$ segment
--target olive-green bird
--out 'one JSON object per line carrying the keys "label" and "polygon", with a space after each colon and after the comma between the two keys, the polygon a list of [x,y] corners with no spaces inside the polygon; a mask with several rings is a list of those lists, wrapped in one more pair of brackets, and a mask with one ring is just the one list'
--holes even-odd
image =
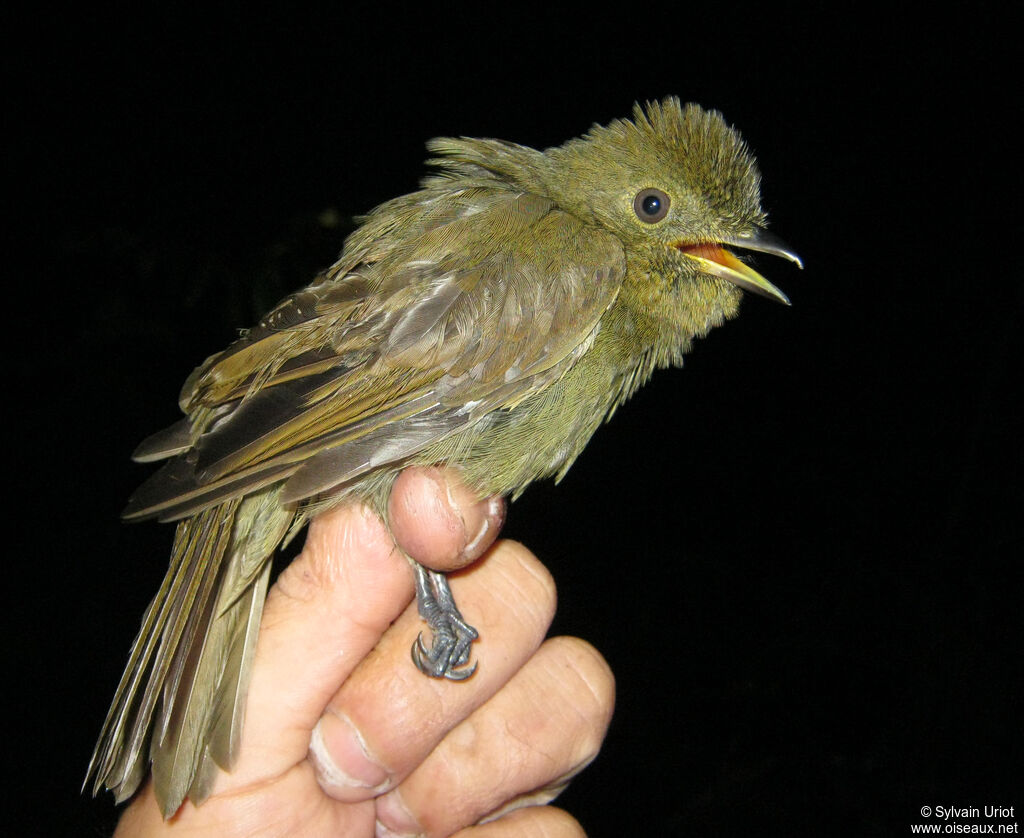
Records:
{"label": "olive-green bird", "polygon": [[[669,98],[548,151],[486,139],[435,139],[428,145],[438,169],[418,191],[389,201],[370,213],[346,242],[339,260],[307,288],[287,298],[226,350],[207,359],[186,381],[179,401],[186,419],[144,441],[133,456],[140,462],[169,461],[133,495],[123,517],[178,522],[168,574],[148,609],[89,766],[95,793],[105,785],[122,801],[136,791],[151,762],[157,800],[168,818],[188,795],[197,805],[207,797],[219,767],[229,770],[236,756],[253,653],[274,550],[319,510],[350,499],[365,501],[385,517],[388,493],[399,470],[410,464],[453,464],[479,493],[517,495],[537,478],[562,477],[600,424],[658,368],[680,363],[692,340],[736,314],[743,289],[789,303],[783,293],[730,252],[731,247],[800,259],[765,231],[756,164],[740,136],[716,113]],[[414,564],[418,605],[432,632],[430,643],[414,642],[413,660],[426,674],[458,680],[471,673],[470,645],[477,635],[455,608],[444,576]]]}

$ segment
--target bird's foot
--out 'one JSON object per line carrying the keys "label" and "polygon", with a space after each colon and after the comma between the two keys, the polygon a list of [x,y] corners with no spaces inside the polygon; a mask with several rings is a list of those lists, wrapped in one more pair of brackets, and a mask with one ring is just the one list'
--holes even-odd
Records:
{"label": "bird's foot", "polygon": [[466,622],[456,606],[445,575],[412,562],[414,568],[417,603],[419,613],[427,623],[431,631],[430,647],[425,644],[421,633],[411,648],[413,662],[421,672],[431,677],[460,681],[470,677],[476,670],[476,662],[465,668],[469,660],[471,643],[478,638],[478,632]]}

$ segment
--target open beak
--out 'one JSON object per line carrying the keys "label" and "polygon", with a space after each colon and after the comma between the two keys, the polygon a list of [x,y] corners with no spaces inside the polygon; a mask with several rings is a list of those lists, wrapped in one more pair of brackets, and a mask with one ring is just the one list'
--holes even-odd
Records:
{"label": "open beak", "polygon": [[798,255],[778,238],[761,229],[757,229],[748,235],[734,237],[711,243],[677,245],[678,249],[685,255],[699,263],[704,272],[726,280],[745,290],[773,299],[790,306],[789,298],[779,289],[745,263],[736,258],[724,245],[778,256],[790,260],[802,269],[802,262]]}

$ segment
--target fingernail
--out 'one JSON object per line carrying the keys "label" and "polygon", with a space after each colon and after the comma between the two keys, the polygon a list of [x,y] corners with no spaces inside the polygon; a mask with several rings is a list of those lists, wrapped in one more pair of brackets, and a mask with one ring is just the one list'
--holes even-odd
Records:
{"label": "fingernail", "polygon": [[379,820],[375,822],[375,838],[412,838],[412,836],[405,836],[394,832],[386,827]]}
{"label": "fingernail", "polygon": [[396,789],[376,800],[377,819],[375,827],[377,838],[406,838],[423,835],[423,829],[409,811],[401,797],[400,792]]}
{"label": "fingernail", "polygon": [[326,793],[338,799],[365,799],[368,791],[378,795],[390,786],[390,777],[387,771],[370,756],[365,742],[353,724],[344,715],[328,712],[321,718],[312,732],[309,751],[309,757],[315,769],[319,783]]}
{"label": "fingernail", "polygon": [[460,558],[470,560],[478,558],[482,551],[482,546],[487,543],[489,534],[494,530],[500,529],[503,522],[505,505],[501,497],[495,496],[488,499],[486,509],[475,534],[471,537],[461,553]]}
{"label": "fingernail", "polygon": [[558,782],[535,791],[518,796],[480,820],[477,825],[484,825],[498,820],[508,814],[521,808],[546,805],[561,795],[569,785],[569,779],[562,782]]}

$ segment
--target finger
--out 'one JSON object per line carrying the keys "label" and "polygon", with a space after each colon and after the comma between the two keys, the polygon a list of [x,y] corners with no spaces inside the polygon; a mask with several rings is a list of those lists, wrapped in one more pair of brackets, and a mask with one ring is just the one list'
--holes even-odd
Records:
{"label": "finger", "polygon": [[503,540],[493,548],[487,560],[452,578],[452,588],[464,614],[479,630],[481,639],[472,645],[479,666],[472,678],[461,682],[427,678],[411,664],[410,648],[423,624],[412,604],[382,639],[374,653],[366,659],[332,699],[314,734],[310,755],[323,790],[332,797],[347,801],[364,800],[392,787],[423,761],[447,732],[497,692],[540,646],[555,611],[555,588],[550,574],[532,554],[519,544]]}
{"label": "finger", "polygon": [[447,735],[421,765],[396,788],[377,800],[377,820],[395,834],[449,835],[460,828],[475,823],[489,813],[545,803],[554,798],[574,775],[595,758],[608,727],[614,702],[614,680],[608,665],[592,646],[576,638],[562,637],[547,641],[503,689]]}
{"label": "finger", "polygon": [[563,810],[549,806],[534,806],[517,810],[497,820],[476,826],[469,827],[456,833],[452,838],[586,838],[584,831],[576,819]]}
{"label": "finger", "polygon": [[461,479],[455,470],[436,467],[412,467],[403,471],[396,480],[389,499],[388,515],[391,531],[396,541],[410,557],[435,570],[448,571],[463,567],[481,556],[494,541],[503,523],[505,508],[503,498],[496,496],[482,500]]}
{"label": "finger", "polygon": [[310,734],[332,695],[378,641],[389,625],[411,601],[413,588],[407,560],[397,549],[381,520],[365,507],[345,505],[313,519],[303,552],[283,571],[268,595],[261,624],[246,712],[239,762],[230,775],[232,788],[262,777],[273,776],[306,759]]}

